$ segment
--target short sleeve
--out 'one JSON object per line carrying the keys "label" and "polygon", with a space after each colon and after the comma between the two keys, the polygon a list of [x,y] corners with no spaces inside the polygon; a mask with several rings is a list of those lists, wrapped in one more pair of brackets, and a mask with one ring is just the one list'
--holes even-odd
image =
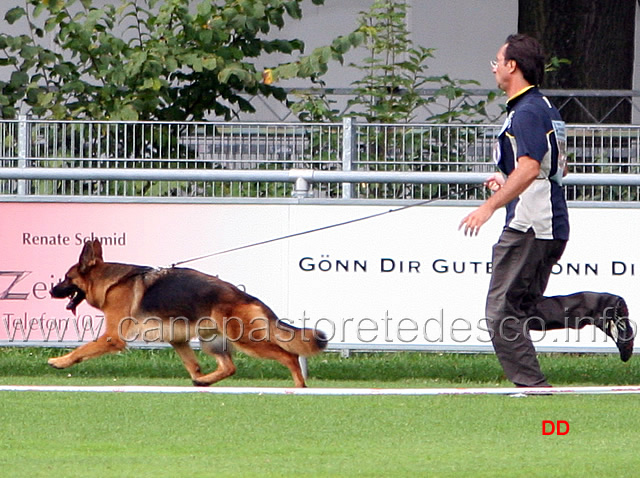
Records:
{"label": "short sleeve", "polygon": [[528,156],[542,163],[544,157],[548,150],[548,144],[547,137],[548,129],[545,124],[545,119],[539,115],[528,109],[524,108],[513,115],[511,127],[513,136],[515,137],[517,150],[517,157]]}

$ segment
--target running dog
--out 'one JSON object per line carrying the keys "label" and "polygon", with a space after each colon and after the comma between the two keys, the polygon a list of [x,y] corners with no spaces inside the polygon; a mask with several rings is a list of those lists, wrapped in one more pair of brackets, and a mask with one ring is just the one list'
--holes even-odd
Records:
{"label": "running dog", "polygon": [[[164,341],[171,344],[182,360],[195,386],[208,386],[232,375],[236,369],[231,356],[230,345],[254,357],[276,360],[290,369],[296,387],[306,387],[298,358],[319,353],[326,347],[327,341],[323,333],[313,329],[297,328],[278,319],[272,310],[258,299],[217,278],[192,269],[175,267],[162,269],[103,261],[102,245],[97,239],[85,243],[77,263],[70,268],[62,281],[51,289],[50,293],[53,298],[70,298],[66,308],[74,313],[77,306],[84,300],[105,314],[105,332],[95,341],[84,344],[67,354],[48,361],[51,366],[62,369],[88,359],[123,350],[131,340],[141,340],[152,342]],[[191,338],[199,339],[202,351],[216,358],[217,370],[204,375],[190,344]]]}

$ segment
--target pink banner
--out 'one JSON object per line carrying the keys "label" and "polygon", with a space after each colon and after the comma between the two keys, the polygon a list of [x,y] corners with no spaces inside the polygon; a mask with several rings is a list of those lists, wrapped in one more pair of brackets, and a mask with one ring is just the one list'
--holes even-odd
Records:
{"label": "pink banner", "polygon": [[[244,224],[246,220],[237,216],[239,209],[223,205],[52,203],[1,203],[0,211],[0,341],[21,344],[33,342],[86,342],[97,338],[103,326],[104,318],[100,312],[83,302],[74,315],[66,309],[67,300],[50,298],[49,289],[64,277],[65,272],[76,262],[85,241],[97,238],[103,243],[105,261],[157,266],[168,266],[177,262],[261,239],[280,235],[284,226],[271,220],[273,214],[260,214],[264,207],[252,206],[251,224]],[[247,280],[256,275],[255,251],[187,265],[217,275],[219,268],[228,269],[220,274],[225,279],[247,288]]]}

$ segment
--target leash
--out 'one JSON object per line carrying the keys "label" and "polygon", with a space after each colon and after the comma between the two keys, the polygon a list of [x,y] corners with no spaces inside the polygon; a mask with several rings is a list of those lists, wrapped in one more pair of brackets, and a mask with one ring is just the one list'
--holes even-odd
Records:
{"label": "leash", "polygon": [[474,185],[461,190],[441,195],[437,197],[389,210],[374,214],[346,221],[299,232],[248,244],[216,252],[188,259],[171,264],[172,269],[177,266],[201,260],[208,258],[233,252],[275,242],[313,233],[343,226],[371,219],[385,215],[400,212],[415,207],[427,205],[436,201],[447,199],[464,194],[479,188],[479,185]]}

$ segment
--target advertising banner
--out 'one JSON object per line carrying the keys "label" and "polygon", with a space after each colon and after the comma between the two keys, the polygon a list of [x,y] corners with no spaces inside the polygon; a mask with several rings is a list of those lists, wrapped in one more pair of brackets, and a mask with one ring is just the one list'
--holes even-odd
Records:
{"label": "advertising banner", "polygon": [[[101,312],[82,302],[74,315],[65,308],[67,301],[50,298],[49,291],[78,259],[84,241],[100,238],[106,261],[164,267],[203,256],[290,235],[296,236],[205,258],[178,265],[197,269],[232,283],[267,303],[283,321],[323,330],[330,339],[330,348],[350,348],[477,351],[492,349],[484,315],[484,303],[491,273],[491,249],[502,228],[505,213],[498,212],[476,237],[466,237],[457,227],[471,207],[425,205],[307,234],[295,234],[390,211],[389,206],[265,204],[2,203],[0,211],[0,345],[74,344],[97,339],[104,322]],[[583,290],[612,292],[626,297],[634,324],[640,268],[640,253],[631,238],[638,236],[640,209],[571,208],[572,237],[560,263],[554,269],[546,295],[567,294]],[[538,350],[615,352],[615,343],[593,325],[580,330],[532,332]]]}

